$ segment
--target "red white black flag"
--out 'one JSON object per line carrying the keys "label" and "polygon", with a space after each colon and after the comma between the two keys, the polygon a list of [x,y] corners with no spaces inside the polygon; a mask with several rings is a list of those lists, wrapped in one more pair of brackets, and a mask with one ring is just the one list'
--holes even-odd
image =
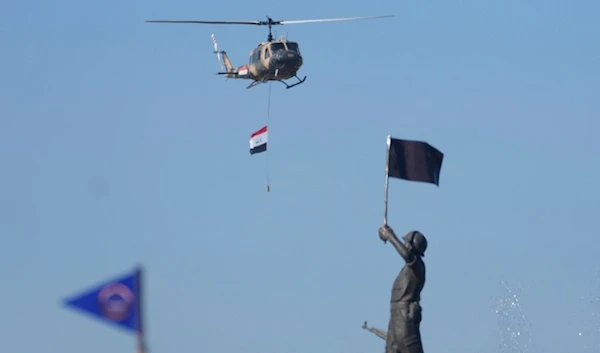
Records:
{"label": "red white black flag", "polygon": [[249,143],[250,143],[250,154],[254,154],[264,152],[267,150],[267,126],[265,126],[260,129],[252,134],[251,135]]}

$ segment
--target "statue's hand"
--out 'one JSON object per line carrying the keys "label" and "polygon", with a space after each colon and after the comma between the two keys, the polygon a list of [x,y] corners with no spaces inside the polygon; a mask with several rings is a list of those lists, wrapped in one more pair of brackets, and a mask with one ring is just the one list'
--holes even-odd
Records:
{"label": "statue's hand", "polygon": [[394,236],[394,231],[387,225],[383,225],[385,226],[380,227],[378,232],[379,234],[380,239],[385,243],[389,240]]}

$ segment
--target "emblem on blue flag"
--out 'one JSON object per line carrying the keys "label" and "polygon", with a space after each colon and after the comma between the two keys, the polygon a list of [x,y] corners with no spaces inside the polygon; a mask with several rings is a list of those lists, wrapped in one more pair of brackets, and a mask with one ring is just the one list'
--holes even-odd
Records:
{"label": "emblem on blue flag", "polygon": [[107,281],[85,291],[69,297],[65,301],[65,305],[71,308],[92,316],[100,320],[117,326],[128,331],[137,332],[142,332],[141,322],[141,307],[140,270],[137,270],[132,273]]}

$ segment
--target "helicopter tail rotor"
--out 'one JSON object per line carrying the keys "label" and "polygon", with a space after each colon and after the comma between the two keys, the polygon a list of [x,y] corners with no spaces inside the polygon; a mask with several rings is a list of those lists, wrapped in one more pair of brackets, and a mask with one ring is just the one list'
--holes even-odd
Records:
{"label": "helicopter tail rotor", "polygon": [[223,59],[222,54],[218,49],[218,45],[214,34],[211,34],[211,39],[213,43],[213,51],[217,56],[218,62],[220,66],[221,70],[225,70],[225,65]]}

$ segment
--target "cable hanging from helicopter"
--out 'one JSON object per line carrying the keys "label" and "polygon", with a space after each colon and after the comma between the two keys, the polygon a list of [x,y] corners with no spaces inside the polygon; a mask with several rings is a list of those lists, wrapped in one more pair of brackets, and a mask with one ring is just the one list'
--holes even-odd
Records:
{"label": "cable hanging from helicopter", "polygon": [[[215,51],[223,61],[222,71],[216,74],[229,78],[248,80],[252,81],[246,88],[251,88],[262,83],[275,81],[283,83],[288,89],[303,83],[307,77],[301,79],[296,75],[304,63],[304,59],[300,52],[298,41],[290,41],[283,37],[279,40],[273,40],[272,26],[279,25],[314,23],[374,19],[396,17],[393,15],[386,15],[382,16],[356,17],[300,20],[284,21],[274,21],[267,15],[267,21],[207,21],[185,20],[149,20],[145,22],[154,23],[222,24],[268,26],[269,32],[266,42],[261,42],[251,51],[248,63],[238,67],[233,66],[225,51],[218,51],[216,41],[212,35]],[[298,81],[290,85],[286,81],[295,77]]]}

